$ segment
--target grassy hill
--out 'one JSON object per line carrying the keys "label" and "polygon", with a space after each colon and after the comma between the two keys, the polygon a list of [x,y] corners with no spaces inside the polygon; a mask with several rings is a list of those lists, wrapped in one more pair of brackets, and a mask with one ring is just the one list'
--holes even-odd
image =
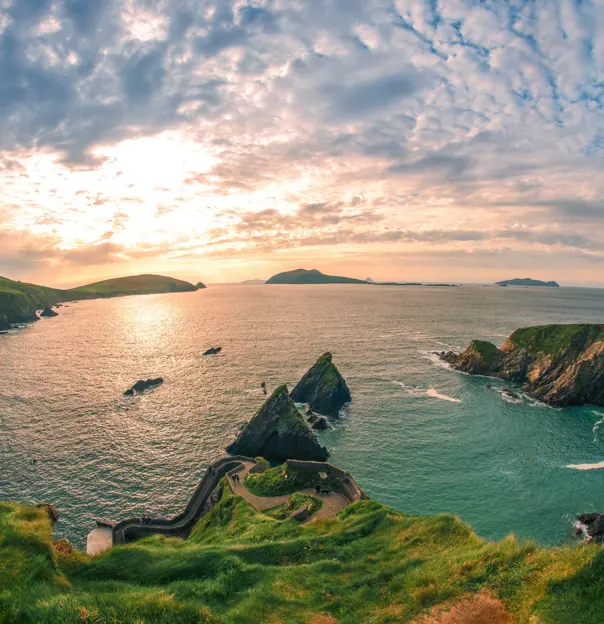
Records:
{"label": "grassy hill", "polygon": [[102,281],[72,289],[65,290],[55,289],[7,279],[0,276],[0,322],[5,318],[10,323],[32,322],[37,318],[36,311],[44,307],[67,301],[120,296],[194,291],[198,289],[188,282],[158,275],[140,275]]}
{"label": "grassy hill", "polygon": [[266,283],[269,284],[320,284],[343,283],[365,284],[365,281],[353,278],[326,275],[315,269],[308,270],[304,269],[298,269],[280,273],[270,278]]}
{"label": "grassy hill", "polygon": [[[533,624],[600,624],[604,610],[604,547],[591,545],[546,549],[510,537],[500,542],[484,542],[468,526],[452,516],[421,517],[405,515],[371,500],[362,500],[341,511],[337,518],[301,526],[293,520],[281,521],[257,512],[226,487],[221,500],[198,524],[187,541],[156,536],[91,557],[51,542],[51,524],[43,510],[0,502],[0,624],[135,623],[305,624],[427,622],[523,622]],[[439,619],[434,609],[460,608],[476,595],[485,599],[470,603],[475,611],[494,603],[511,618],[457,619]],[[419,619],[430,612],[436,619]]]}

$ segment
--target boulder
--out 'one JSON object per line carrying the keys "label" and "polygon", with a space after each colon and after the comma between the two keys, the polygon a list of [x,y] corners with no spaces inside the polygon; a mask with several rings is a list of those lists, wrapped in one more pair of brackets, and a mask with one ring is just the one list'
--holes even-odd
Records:
{"label": "boulder", "polygon": [[268,460],[283,461],[290,459],[318,461],[325,461],[328,456],[327,450],[320,444],[303,415],[299,411],[289,395],[287,386],[283,385],[277,388],[255,415],[238,435],[234,442],[227,447],[227,451],[232,454],[250,457],[263,457]]}
{"label": "boulder", "polygon": [[344,379],[332,361],[332,353],[324,353],[302,378],[291,393],[291,398],[296,402],[309,404],[312,410],[328,416],[337,416],[341,408],[347,403],[351,401],[351,394]]}
{"label": "boulder", "polygon": [[202,355],[205,356],[214,355],[219,353],[222,351],[222,347],[216,347],[214,348],[210,348],[203,353]]}
{"label": "boulder", "polygon": [[59,520],[59,514],[57,509],[53,505],[46,503],[36,504],[36,508],[40,509],[45,510],[53,525]]}
{"label": "boulder", "polygon": [[137,393],[141,393],[148,389],[155,387],[164,383],[163,378],[153,378],[155,379],[140,380],[135,383],[131,388],[124,392],[124,396],[131,396]]}
{"label": "boulder", "polygon": [[52,307],[46,306],[42,312],[40,313],[40,317],[55,317],[59,314],[50,308]]}
{"label": "boulder", "polygon": [[324,416],[322,416],[311,411],[307,412],[308,422],[312,429],[317,430],[324,430],[328,428],[328,419]]}
{"label": "boulder", "polygon": [[604,542],[604,514],[594,513],[586,513],[578,516],[578,521],[586,527],[586,531],[589,537],[591,537],[594,542],[599,543]]}

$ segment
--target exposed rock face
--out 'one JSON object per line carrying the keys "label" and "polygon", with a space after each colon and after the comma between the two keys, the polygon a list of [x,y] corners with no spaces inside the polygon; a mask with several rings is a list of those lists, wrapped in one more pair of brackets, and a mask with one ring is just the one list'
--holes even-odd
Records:
{"label": "exposed rock face", "polygon": [[[578,516],[578,520],[586,529],[587,535],[592,538],[594,542],[600,543],[604,541],[604,514],[594,513],[586,513]],[[576,533],[582,533],[579,528]]]}
{"label": "exposed rock face", "polygon": [[0,315],[0,331],[7,331],[11,329],[12,328],[12,324],[8,321],[8,319],[6,315]]}
{"label": "exposed rock face", "polygon": [[328,421],[326,417],[320,415],[313,412],[307,412],[308,422],[312,429],[319,430],[324,430],[328,428]]}
{"label": "exposed rock face", "polygon": [[562,406],[590,404],[604,406],[604,325],[583,325],[549,325],[519,329],[511,335],[500,349],[488,342],[473,341],[465,352],[460,354],[449,352],[441,355],[442,359],[451,364],[455,369],[471,374],[479,374],[497,377],[509,381],[523,384],[523,388],[529,395],[550,405]]}
{"label": "exposed rock face", "polygon": [[235,441],[226,448],[229,453],[253,457],[261,456],[269,460],[283,461],[289,459],[324,461],[328,458],[328,451],[319,443],[310,427],[289,396],[287,386],[283,385],[277,388],[252,419],[238,435]]}
{"label": "exposed rock face", "polygon": [[53,525],[59,520],[59,514],[57,510],[53,505],[46,503],[36,504],[36,508],[42,509],[46,511]]}
{"label": "exposed rock face", "polygon": [[57,314],[51,307],[48,306],[44,308],[44,310],[40,313],[40,317],[54,317],[58,316],[58,312]]}
{"label": "exposed rock face", "polygon": [[124,396],[131,396],[137,393],[141,393],[148,389],[155,387],[164,383],[163,378],[153,378],[155,379],[140,380],[135,383],[130,389],[124,392]]}
{"label": "exposed rock face", "polygon": [[211,348],[207,350],[202,354],[203,356],[214,355],[220,353],[222,349],[222,347],[214,347],[216,348]]}
{"label": "exposed rock face", "polygon": [[294,401],[309,404],[312,410],[324,415],[337,416],[341,408],[347,403],[351,401],[351,395],[346,383],[337,368],[333,363],[331,353],[324,353],[303,377],[291,393],[291,397]]}

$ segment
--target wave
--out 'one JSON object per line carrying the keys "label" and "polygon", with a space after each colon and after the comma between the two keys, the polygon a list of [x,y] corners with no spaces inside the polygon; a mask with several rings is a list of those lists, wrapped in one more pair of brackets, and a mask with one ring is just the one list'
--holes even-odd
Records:
{"label": "wave", "polygon": [[567,465],[564,467],[571,469],[580,470],[584,471],[589,470],[604,469],[604,461],[600,462],[591,464],[579,464]]}
{"label": "wave", "polygon": [[604,423],[604,415],[601,413],[596,411],[592,411],[595,416],[601,417],[601,419],[597,421],[594,425],[592,429],[592,431],[594,435],[594,442],[598,442],[598,431],[600,427],[601,424]]}
{"label": "wave", "polygon": [[430,397],[455,403],[462,403],[462,401],[456,398],[437,392],[437,390],[431,387],[425,394]]}

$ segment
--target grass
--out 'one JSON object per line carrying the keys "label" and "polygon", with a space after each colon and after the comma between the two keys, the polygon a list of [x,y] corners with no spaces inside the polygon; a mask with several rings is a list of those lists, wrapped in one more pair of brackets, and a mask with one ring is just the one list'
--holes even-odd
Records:
{"label": "grass", "polygon": [[490,362],[500,356],[500,352],[497,346],[487,341],[473,340],[470,346],[472,348],[478,353],[485,362]]}
{"label": "grass", "polygon": [[591,545],[564,548],[542,549],[531,543],[520,543],[512,537],[496,542],[486,542],[477,537],[468,526],[452,516],[419,517],[402,514],[373,501],[360,501],[341,511],[337,518],[301,526],[294,521],[279,522],[254,510],[226,488],[223,498],[199,523],[187,541],[156,536],[91,558],[78,552],[63,555],[54,551],[50,539],[50,522],[43,511],[6,503],[0,505],[0,621],[4,624],[133,623],[209,623],[226,624],[342,622],[371,624],[413,621],[437,605],[448,605],[461,597],[486,589],[502,600],[513,621],[535,624],[600,624],[604,610],[604,547]]}
{"label": "grass", "polygon": [[578,355],[594,342],[604,340],[604,325],[590,324],[576,324],[564,325],[556,324],[518,329],[510,336],[509,341],[514,347],[525,349],[557,358],[569,355]]}
{"label": "grass", "polygon": [[303,489],[314,489],[318,485],[325,489],[334,491],[343,492],[341,484],[328,473],[321,470],[302,470],[285,463],[261,473],[248,474],[244,482],[249,491],[258,496],[277,496],[290,494]]}
{"label": "grass", "polygon": [[323,505],[323,501],[311,495],[297,492],[291,495],[288,502],[263,512],[267,515],[278,520],[285,520],[292,514],[305,506],[308,506],[310,516],[321,509]]}
{"label": "grass", "polygon": [[62,290],[35,285],[0,277],[0,320],[5,316],[10,323],[23,323],[37,320],[36,311],[44,307],[54,305],[58,303],[80,299],[87,299],[127,295],[193,291],[197,288],[187,282],[167,277],[152,275],[141,275],[130,277],[108,280],[68,290]]}

